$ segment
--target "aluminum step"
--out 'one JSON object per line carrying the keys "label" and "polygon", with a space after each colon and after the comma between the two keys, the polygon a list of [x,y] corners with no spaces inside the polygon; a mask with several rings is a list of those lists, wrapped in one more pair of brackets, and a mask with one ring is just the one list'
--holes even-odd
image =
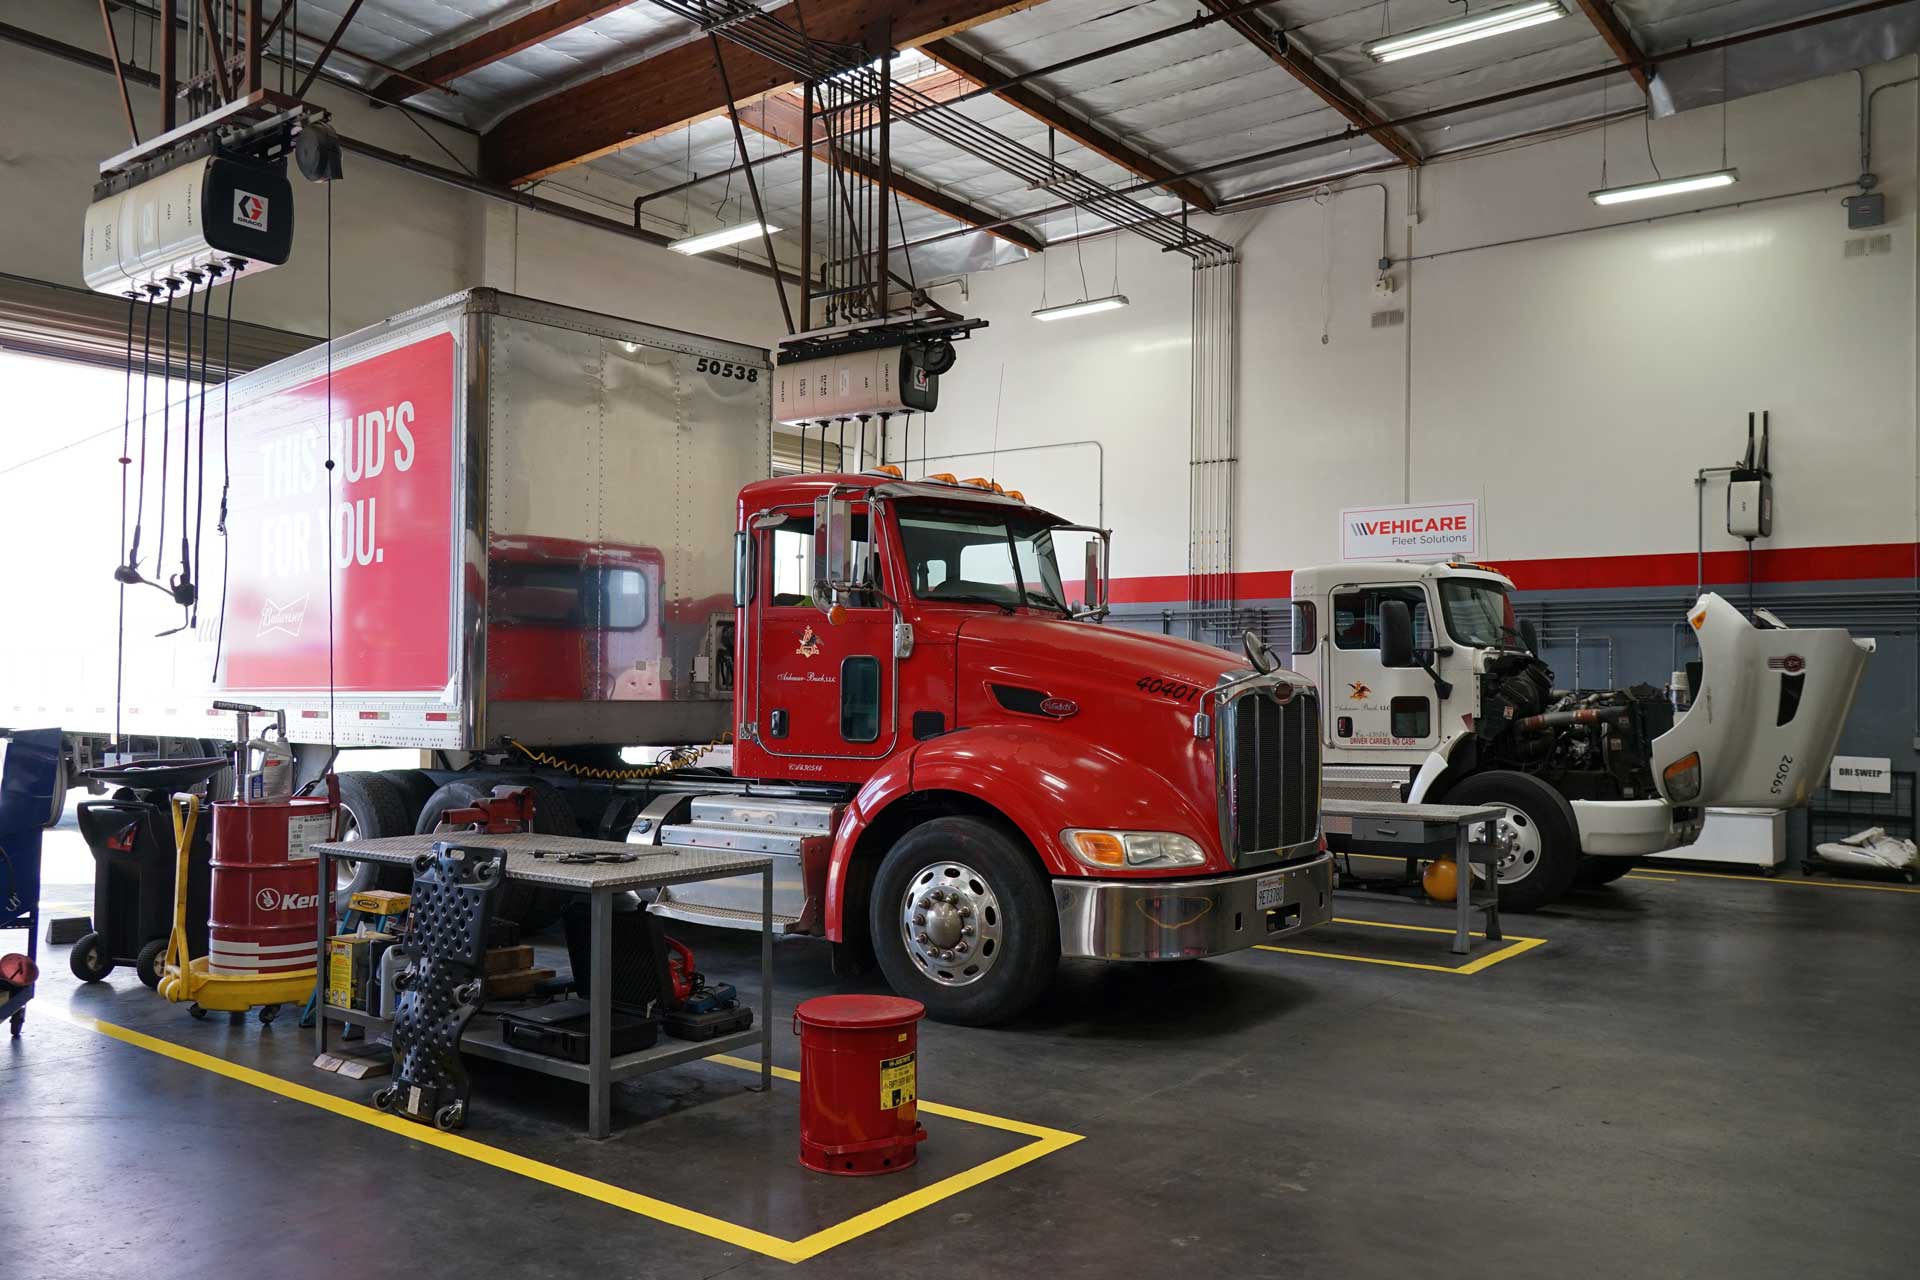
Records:
{"label": "aluminum step", "polygon": [[664,826],[660,833],[661,846],[757,853],[799,858],[810,852],[818,852],[831,844],[831,836],[824,831],[734,823],[697,822]]}
{"label": "aluminum step", "polygon": [[[667,898],[654,902],[649,908],[653,914],[669,919],[720,928],[759,931],[762,917],[760,910],[684,902]],[[801,916],[776,911],[773,916],[773,932],[778,936],[800,931]]]}
{"label": "aluminum step", "polygon": [[711,795],[695,798],[691,803],[692,824],[764,827],[829,835],[835,828],[842,805],[821,801],[784,797],[762,797],[731,795]]}

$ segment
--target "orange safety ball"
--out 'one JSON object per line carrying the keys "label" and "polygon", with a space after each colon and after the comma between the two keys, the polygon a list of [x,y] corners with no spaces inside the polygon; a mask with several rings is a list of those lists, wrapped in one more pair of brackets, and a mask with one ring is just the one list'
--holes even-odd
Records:
{"label": "orange safety ball", "polygon": [[1456,863],[1451,859],[1439,859],[1428,864],[1422,876],[1422,886],[1428,897],[1436,901],[1451,902],[1455,900],[1458,889]]}

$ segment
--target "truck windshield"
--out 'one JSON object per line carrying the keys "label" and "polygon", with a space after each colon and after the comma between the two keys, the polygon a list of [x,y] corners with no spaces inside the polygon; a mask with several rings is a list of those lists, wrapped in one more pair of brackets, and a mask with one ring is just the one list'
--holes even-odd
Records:
{"label": "truck windshield", "polygon": [[898,521],[913,592],[922,600],[985,603],[1011,610],[1022,605],[1069,613],[1049,526],[1029,515],[995,508],[925,503],[902,503]]}
{"label": "truck windshield", "polygon": [[1442,579],[1439,584],[1445,626],[1453,642],[1464,645],[1489,648],[1519,644],[1520,638],[1514,614],[1505,589],[1499,584],[1483,580]]}

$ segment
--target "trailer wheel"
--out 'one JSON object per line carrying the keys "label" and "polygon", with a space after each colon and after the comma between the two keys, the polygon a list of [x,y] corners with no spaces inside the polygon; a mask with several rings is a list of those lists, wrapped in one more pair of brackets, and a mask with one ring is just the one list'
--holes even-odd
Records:
{"label": "trailer wheel", "polygon": [[[405,800],[391,782],[374,772],[352,772],[339,775],[341,805],[344,812],[342,839],[369,839],[414,834],[414,825],[407,820]],[[335,910],[344,911],[351,894],[374,889],[409,890],[412,878],[405,867],[335,858]]]}
{"label": "trailer wheel", "polygon": [[[1447,804],[1497,806],[1503,809],[1493,837],[1501,848],[1498,868],[1499,904],[1504,911],[1529,912],[1558,899],[1571,887],[1580,859],[1577,826],[1567,802],[1549,786],[1532,776],[1510,771],[1490,771],[1468,777],[1446,792],[1443,802]],[[1475,876],[1485,874],[1476,867]]]}
{"label": "trailer wheel", "polygon": [[1613,882],[1635,869],[1638,860],[1633,857],[1610,857],[1589,855],[1581,858],[1575,877],[1575,884],[1582,887],[1599,887]]}
{"label": "trailer wheel", "polygon": [[115,966],[108,954],[103,936],[99,931],[84,934],[73,946],[69,956],[69,967],[75,977],[84,982],[96,982],[104,980],[112,971]]}
{"label": "trailer wheel", "polygon": [[870,929],[879,966],[895,992],[920,1001],[935,1020],[966,1025],[993,1025],[1020,1014],[1050,987],[1059,958],[1058,919],[1046,876],[1028,850],[998,826],[976,817],[939,817],[910,830],[888,851],[877,873],[869,906]]}
{"label": "trailer wheel", "polygon": [[63,746],[58,757],[49,817],[44,824],[44,829],[52,829],[57,827],[63,819],[67,805],[68,792],[71,785],[70,767],[67,754]]}
{"label": "trailer wheel", "polygon": [[377,776],[391,784],[401,798],[408,828],[400,834],[411,834],[425,805],[438,787],[429,775],[417,769],[383,770]]}

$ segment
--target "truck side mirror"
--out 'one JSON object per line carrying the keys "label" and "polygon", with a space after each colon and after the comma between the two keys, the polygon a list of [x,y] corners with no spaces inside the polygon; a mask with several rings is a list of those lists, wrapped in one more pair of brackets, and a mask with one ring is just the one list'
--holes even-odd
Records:
{"label": "truck side mirror", "polygon": [[1519,630],[1521,638],[1528,652],[1537,656],[1539,652],[1539,643],[1537,626],[1532,619],[1524,619],[1519,622]]}
{"label": "truck side mirror", "polygon": [[1084,578],[1084,601],[1073,610],[1074,617],[1104,617],[1109,610],[1109,591],[1106,562],[1108,545],[1105,533],[1101,533],[1087,540],[1084,550],[1083,572]]}
{"label": "truck side mirror", "polygon": [[814,507],[813,554],[813,597],[822,610],[831,610],[836,593],[851,590],[858,586],[857,551],[853,537],[853,503],[848,499],[829,494],[815,500]]}
{"label": "truck side mirror", "polygon": [[1405,601],[1389,599],[1380,602],[1378,620],[1380,661],[1384,668],[1408,668],[1416,665],[1414,653],[1414,633],[1410,608]]}

